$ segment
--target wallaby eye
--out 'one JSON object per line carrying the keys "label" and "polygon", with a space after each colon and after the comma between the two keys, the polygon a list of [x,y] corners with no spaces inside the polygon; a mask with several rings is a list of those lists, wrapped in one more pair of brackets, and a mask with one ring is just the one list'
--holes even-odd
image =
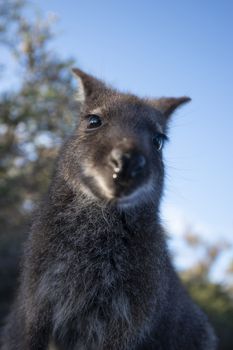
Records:
{"label": "wallaby eye", "polygon": [[88,129],[94,129],[99,127],[103,124],[102,123],[100,116],[93,114],[87,116],[88,121],[87,126]]}
{"label": "wallaby eye", "polygon": [[167,140],[167,136],[165,134],[159,133],[157,135],[153,137],[153,143],[155,146],[157,151],[161,151],[163,147],[165,141]]}

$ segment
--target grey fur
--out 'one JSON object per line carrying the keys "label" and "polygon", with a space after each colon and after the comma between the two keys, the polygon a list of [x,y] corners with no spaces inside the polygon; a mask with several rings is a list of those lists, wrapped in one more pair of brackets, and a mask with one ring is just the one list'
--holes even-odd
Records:
{"label": "grey fur", "polygon": [[[166,132],[168,119],[175,108],[189,100],[188,98],[151,100],[141,99],[129,94],[120,93],[94,78],[79,70],[75,71],[82,83],[85,94],[85,101],[77,129],[63,147],[57,163],[56,171],[48,194],[35,217],[31,232],[25,247],[23,266],[19,293],[3,332],[1,350],[44,350],[48,349],[69,350],[216,350],[216,339],[213,331],[202,311],[189,298],[171,264],[166,244],[166,238],[159,221],[159,205],[163,190],[164,171],[162,154],[153,149],[152,139],[153,133],[160,131]],[[109,165],[109,155],[115,146],[123,152],[136,151],[144,155],[147,163],[142,175],[125,186],[124,191],[117,189],[118,183],[113,181],[112,170]],[[94,112],[97,108],[104,121],[104,125],[93,133],[86,132],[86,115]]]}

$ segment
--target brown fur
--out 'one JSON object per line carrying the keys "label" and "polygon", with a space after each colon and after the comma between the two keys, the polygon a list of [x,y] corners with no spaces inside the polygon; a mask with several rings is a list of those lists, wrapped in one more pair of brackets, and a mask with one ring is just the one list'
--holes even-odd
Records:
{"label": "brown fur", "polygon": [[[202,311],[189,298],[172,266],[166,245],[166,241],[159,217],[159,205],[163,191],[164,173],[163,159],[159,144],[167,130],[167,124],[171,114],[179,105],[189,101],[187,97],[152,100],[141,99],[133,95],[120,93],[76,68],[75,72],[79,79],[85,94],[85,100],[76,130],[63,147],[57,163],[56,171],[48,194],[34,219],[34,223],[25,250],[20,289],[2,336],[2,350],[46,350],[50,344],[60,350],[216,350],[216,341],[213,331]],[[90,115],[94,113],[101,119],[101,126],[93,130],[89,129]]]}

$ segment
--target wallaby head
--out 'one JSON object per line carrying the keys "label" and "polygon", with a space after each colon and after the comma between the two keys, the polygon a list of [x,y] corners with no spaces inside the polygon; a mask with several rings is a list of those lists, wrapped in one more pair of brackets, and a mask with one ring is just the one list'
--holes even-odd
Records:
{"label": "wallaby head", "polygon": [[78,69],[72,69],[79,81],[79,97],[83,105],[76,131],[66,146],[65,154],[68,154],[63,159],[63,172],[69,184],[75,189],[80,189],[90,197],[102,202],[124,208],[142,204],[151,200],[155,205],[159,203],[163,187],[164,169],[162,157],[162,151],[163,145],[167,138],[166,132],[169,119],[173,111],[180,105],[189,101],[189,97],[152,99],[142,99],[130,94],[120,93],[114,89],[108,87],[101,81],[89,75]]}

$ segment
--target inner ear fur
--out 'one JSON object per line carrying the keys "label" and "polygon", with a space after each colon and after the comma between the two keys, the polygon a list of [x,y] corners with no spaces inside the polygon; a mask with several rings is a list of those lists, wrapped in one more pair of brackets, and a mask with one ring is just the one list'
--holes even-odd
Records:
{"label": "inner ear fur", "polygon": [[86,101],[87,100],[93,100],[98,97],[101,91],[106,90],[106,86],[105,85],[101,80],[97,79],[91,75],[84,72],[81,69],[77,68],[73,68],[72,71],[77,79],[78,79],[79,84],[78,93],[78,99],[82,102]]}

